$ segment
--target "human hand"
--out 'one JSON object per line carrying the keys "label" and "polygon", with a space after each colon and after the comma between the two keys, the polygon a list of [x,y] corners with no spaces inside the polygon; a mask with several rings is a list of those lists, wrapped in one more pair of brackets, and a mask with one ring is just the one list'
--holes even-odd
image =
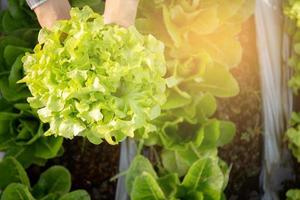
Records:
{"label": "human hand", "polygon": [[138,6],[139,0],[106,0],[105,7],[104,18],[104,22],[107,24],[113,23],[117,24],[121,26],[128,27],[134,24]]}
{"label": "human hand", "polygon": [[71,7],[68,1],[69,0],[47,0],[46,2],[40,5],[34,9],[34,11],[36,14],[39,22],[41,26],[46,28],[50,29],[57,20],[65,19],[69,19],[70,17],[70,11]]}

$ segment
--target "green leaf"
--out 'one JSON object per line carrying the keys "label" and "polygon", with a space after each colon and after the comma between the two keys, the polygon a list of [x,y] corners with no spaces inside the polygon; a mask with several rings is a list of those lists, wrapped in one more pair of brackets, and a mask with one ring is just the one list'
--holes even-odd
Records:
{"label": "green leaf", "polygon": [[[180,177],[184,175],[186,173],[190,166],[190,163],[186,160],[189,160],[185,158],[180,155],[178,150],[176,151],[167,150],[163,150],[161,154],[161,157],[163,165],[165,169],[172,173],[177,173]],[[188,155],[191,156],[193,155]]]}
{"label": "green leaf", "polygon": [[149,160],[144,157],[140,155],[137,155],[132,162],[128,170],[126,177],[126,186],[128,193],[131,193],[132,189],[134,183],[136,178],[145,172],[149,174],[155,178],[157,177],[156,173],[153,168],[152,165]]}
{"label": "green leaf", "polygon": [[29,95],[30,97],[30,92],[26,89],[20,91],[16,91],[16,89],[14,88],[10,88],[9,85],[7,78],[0,78],[0,90],[3,97],[4,98],[8,101],[11,102],[15,102],[20,101],[26,99]]}
{"label": "green leaf", "polygon": [[50,193],[52,194],[49,194],[45,196],[42,198],[40,199],[43,200],[55,200],[59,199],[59,196],[61,195]]}
{"label": "green leaf", "polygon": [[209,93],[207,93],[205,94],[199,98],[198,99],[196,106],[196,116],[198,121],[203,123],[205,121],[214,114],[217,109],[217,105],[215,97],[211,94]]}
{"label": "green leaf", "polygon": [[19,146],[13,145],[15,146],[11,146],[6,152],[6,156],[10,156],[15,158],[18,162],[20,162],[24,168],[28,168],[30,165],[34,163],[36,158],[32,155],[34,155],[34,149],[30,146]]}
{"label": "green leaf", "polygon": [[220,129],[221,133],[219,138],[218,141],[218,146],[220,147],[230,143],[233,139],[235,135],[236,129],[235,124],[229,121],[221,121],[220,125]]}
{"label": "green leaf", "polygon": [[60,195],[63,195],[69,192],[71,188],[71,176],[69,172],[66,168],[59,166],[53,166],[43,173],[41,175],[37,183],[33,188],[33,194],[36,198],[40,198],[46,195],[47,194],[52,193]]}
{"label": "green leaf", "polygon": [[195,87],[205,92],[208,92],[212,94],[217,97],[231,97],[237,95],[239,92],[239,87],[237,81],[235,80],[233,76],[228,70],[221,66],[214,66],[210,68],[209,68],[204,75],[203,78],[204,81],[196,86]]}
{"label": "green leaf", "polygon": [[22,184],[16,183],[12,183],[4,190],[1,196],[1,200],[35,200],[33,196],[31,195],[27,186]]}
{"label": "green leaf", "polygon": [[218,142],[221,135],[220,126],[220,121],[216,120],[210,120],[210,121],[203,125],[200,129],[198,134],[203,135],[203,139],[200,146],[201,146],[201,149],[204,150],[213,149],[218,147]]}
{"label": "green leaf", "polygon": [[174,109],[182,107],[188,105],[192,100],[188,98],[183,97],[179,94],[172,90],[170,90],[167,98],[167,102],[164,104],[162,108],[166,110]]}
{"label": "green leaf", "polygon": [[0,189],[3,190],[10,184],[13,183],[20,183],[30,188],[30,183],[26,173],[24,169],[20,163],[18,161],[11,157],[5,157],[0,163]]}
{"label": "green leaf", "polygon": [[8,9],[12,17],[16,19],[20,19],[25,18],[27,17],[25,13],[23,12],[22,8],[19,3],[19,1],[13,0],[8,0]]}
{"label": "green leaf", "polygon": [[105,5],[103,1],[87,0],[71,0],[70,2],[73,8],[74,7],[83,7],[87,5],[91,7],[95,12],[99,12],[97,13],[103,14],[104,11],[104,7]]}
{"label": "green leaf", "polygon": [[299,200],[300,198],[300,190],[298,189],[293,189],[289,190],[286,194],[286,198],[287,196],[286,200]]}
{"label": "green leaf", "polygon": [[4,11],[2,18],[2,22],[3,30],[6,32],[11,32],[21,27],[23,27],[23,25],[22,20],[15,20],[8,11]]}
{"label": "green leaf", "polygon": [[88,193],[84,190],[78,190],[76,191],[71,192],[67,194],[66,194],[60,198],[58,199],[61,200],[89,200],[91,199]]}
{"label": "green leaf", "polygon": [[154,176],[146,172],[143,172],[141,175],[136,178],[133,184],[132,190],[130,194],[132,200],[142,200],[140,199],[147,200],[166,200],[166,198],[164,194],[156,180]]}
{"label": "green leaf", "polygon": [[222,195],[223,189],[223,185],[225,180],[222,171],[218,165],[218,161],[217,158],[209,157],[205,157],[207,158],[200,159],[191,166],[191,167],[184,178],[184,179],[181,185],[185,187],[187,191],[195,191],[202,192],[204,195],[204,199],[220,199]]}
{"label": "green leaf", "polygon": [[3,121],[9,120],[13,120],[20,117],[22,114],[20,113],[14,113],[4,112],[0,112],[0,120]]}
{"label": "green leaf", "polygon": [[56,157],[58,153],[62,146],[63,140],[63,138],[61,137],[50,136],[48,137],[42,136],[34,145],[35,151],[34,155],[37,157],[45,159],[50,159]]}
{"label": "green leaf", "polygon": [[7,45],[4,50],[4,55],[5,61],[8,66],[12,66],[15,62],[16,60],[19,56],[23,56],[25,53],[26,52],[30,51],[30,49],[25,48],[17,46],[9,45]]}
{"label": "green leaf", "polygon": [[179,174],[173,173],[169,174],[168,174],[165,176],[158,178],[157,181],[158,182],[160,187],[164,193],[167,198],[169,199],[175,196],[177,189],[180,184],[180,181],[178,175]]}
{"label": "green leaf", "polygon": [[12,66],[11,71],[8,78],[9,82],[9,86],[13,88],[16,88],[21,85],[16,83],[18,82],[18,81],[23,78],[23,64],[21,60],[22,59],[22,55],[18,56],[20,57],[17,57],[13,65]]}
{"label": "green leaf", "polygon": [[7,36],[0,38],[0,59],[1,63],[5,64],[4,63],[4,50],[7,45],[13,45],[21,47],[30,47],[30,44],[28,42],[21,39],[17,37],[9,35],[10,36]]}
{"label": "green leaf", "polygon": [[2,124],[2,122],[3,122],[4,126],[6,125],[7,126],[6,128],[5,126],[6,130],[2,129],[4,127],[2,127],[1,126],[2,131],[1,129],[0,135],[0,151],[5,151],[9,148],[14,145],[14,140],[13,136],[8,132],[9,128],[7,125],[9,125],[9,121],[8,123],[7,121],[0,121],[0,127]]}

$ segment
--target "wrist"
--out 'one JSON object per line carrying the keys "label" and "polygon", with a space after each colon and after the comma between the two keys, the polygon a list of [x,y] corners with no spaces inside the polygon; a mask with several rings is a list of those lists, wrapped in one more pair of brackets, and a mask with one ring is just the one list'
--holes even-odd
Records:
{"label": "wrist", "polygon": [[126,27],[133,25],[134,25],[138,6],[139,0],[106,0],[105,7],[104,18],[104,22],[107,24],[113,23]]}

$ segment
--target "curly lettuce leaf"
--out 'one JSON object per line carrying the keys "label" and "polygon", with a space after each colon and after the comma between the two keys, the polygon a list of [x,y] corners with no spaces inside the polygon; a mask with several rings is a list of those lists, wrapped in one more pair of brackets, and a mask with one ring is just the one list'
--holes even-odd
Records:
{"label": "curly lettuce leaf", "polygon": [[156,130],[155,126],[151,121],[160,115],[161,107],[165,102],[165,81],[163,77],[165,74],[164,45],[151,35],[143,36],[133,27],[127,29],[112,25],[104,25],[102,16],[93,12],[90,8],[84,6],[83,10],[74,7],[71,12],[71,19],[67,21],[61,21],[50,31],[43,29],[39,36],[39,43],[35,48],[33,54],[27,54],[23,59],[26,76],[21,82],[26,82],[33,96],[27,99],[32,107],[38,109],[38,113],[41,120],[46,123],[51,123],[47,135],[57,135],[69,138],[79,135],[87,137],[92,143],[100,143],[103,139],[111,144],[115,144],[123,140],[127,137],[133,137],[136,130],[141,129],[147,134]]}

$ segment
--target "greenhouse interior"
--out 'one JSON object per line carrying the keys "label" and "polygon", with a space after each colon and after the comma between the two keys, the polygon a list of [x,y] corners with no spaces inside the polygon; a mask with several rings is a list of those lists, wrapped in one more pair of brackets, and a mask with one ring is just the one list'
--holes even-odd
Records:
{"label": "greenhouse interior", "polygon": [[300,200],[300,0],[1,0],[0,9],[0,200]]}

